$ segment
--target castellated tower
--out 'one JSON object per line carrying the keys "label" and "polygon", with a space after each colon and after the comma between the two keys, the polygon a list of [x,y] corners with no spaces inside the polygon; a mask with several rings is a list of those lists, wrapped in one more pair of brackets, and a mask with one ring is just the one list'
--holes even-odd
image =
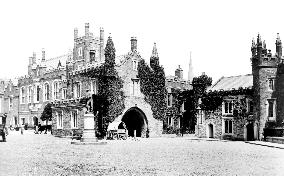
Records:
{"label": "castellated tower", "polygon": [[271,50],[267,50],[265,41],[262,42],[260,34],[258,34],[256,43],[254,39],[252,41],[251,51],[252,55],[251,59],[252,65],[253,82],[254,90],[254,123],[254,137],[261,139],[263,134],[263,130],[266,126],[268,122],[276,122],[276,118],[278,114],[277,108],[277,104],[279,104],[279,100],[277,94],[277,85],[279,85],[278,72],[278,67],[281,62],[282,50],[282,46],[279,34],[277,34],[276,45],[276,54],[272,56]]}
{"label": "castellated tower", "polygon": [[74,30],[74,38],[73,59],[73,69],[79,69],[83,66],[85,66],[89,64],[99,63],[104,62],[104,32],[103,28],[100,28],[100,32],[98,37],[94,36],[94,34],[90,32],[90,27],[89,23],[85,23],[85,29],[84,36],[79,36],[78,30],[76,27]]}

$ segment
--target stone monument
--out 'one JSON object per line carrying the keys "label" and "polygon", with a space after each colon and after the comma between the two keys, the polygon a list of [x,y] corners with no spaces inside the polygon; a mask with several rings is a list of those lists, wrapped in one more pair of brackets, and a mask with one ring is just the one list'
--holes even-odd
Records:
{"label": "stone monument", "polygon": [[97,110],[95,115],[94,116],[93,103],[93,99],[91,94],[87,89],[88,100],[86,104],[86,107],[83,108],[84,116],[84,127],[83,134],[80,140],[81,141],[72,141],[71,144],[84,144],[82,145],[88,144],[92,144],[97,145],[106,144],[106,142],[104,141],[98,141],[98,140],[96,136],[95,125],[95,118],[97,118],[98,112]]}

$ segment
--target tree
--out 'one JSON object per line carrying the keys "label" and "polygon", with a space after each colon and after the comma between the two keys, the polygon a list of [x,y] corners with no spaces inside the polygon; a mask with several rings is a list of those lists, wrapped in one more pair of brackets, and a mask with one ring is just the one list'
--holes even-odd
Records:
{"label": "tree", "polygon": [[45,106],[40,118],[42,121],[46,121],[46,125],[47,124],[49,123],[47,122],[52,120],[52,108],[50,107],[52,107],[50,103],[47,103]]}
{"label": "tree", "polygon": [[114,44],[111,37],[108,37],[108,38],[105,50],[105,62],[103,66],[101,67],[100,72],[98,77],[99,87],[98,92],[99,96],[98,98],[99,102],[95,103],[99,106],[101,106],[97,108],[101,110],[99,111],[98,124],[99,132],[104,133],[105,133],[106,123],[104,126],[103,123],[103,119],[101,118],[104,118],[104,122],[107,123],[112,122],[116,117],[120,115],[125,107],[124,104],[124,94],[122,90],[123,86],[123,80],[119,77],[117,72],[114,67],[115,67],[115,49]]}
{"label": "tree", "polygon": [[198,103],[198,99],[203,97],[205,95],[206,91],[206,90],[212,83],[212,78],[204,74],[202,74],[202,75],[198,77],[194,77],[192,83],[193,88],[192,90],[184,91],[180,97],[185,100],[185,108],[186,112],[185,112],[183,120],[184,128],[188,127],[189,128],[192,130],[194,129],[196,122],[196,118]]}
{"label": "tree", "polygon": [[140,88],[141,92],[145,95],[145,101],[149,103],[153,112],[153,118],[163,120],[165,116],[166,104],[165,100],[166,100],[165,76],[164,69],[156,62],[151,64],[151,67],[148,66],[143,59],[141,59],[138,64],[138,77],[140,80]]}

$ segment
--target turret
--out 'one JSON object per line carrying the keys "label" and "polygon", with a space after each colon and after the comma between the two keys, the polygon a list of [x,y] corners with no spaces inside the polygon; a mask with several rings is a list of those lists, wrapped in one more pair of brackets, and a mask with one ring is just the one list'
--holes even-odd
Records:
{"label": "turret", "polygon": [[260,58],[262,54],[262,43],[260,34],[258,34],[257,39],[257,54],[258,58]]}
{"label": "turret", "polygon": [[154,65],[159,65],[159,58],[157,50],[156,43],[154,43],[154,44],[151,57],[150,58],[150,66],[153,68]]}
{"label": "turret", "polygon": [[280,57],[282,56],[282,43],[280,39],[279,33],[277,33],[276,44],[275,42],[276,46],[276,55]]}
{"label": "turret", "polygon": [[256,54],[257,48],[254,38],[252,40],[252,44],[251,48],[252,56],[253,58]]}
{"label": "turret", "polygon": [[267,55],[266,43],[264,39],[263,44],[262,54]]}

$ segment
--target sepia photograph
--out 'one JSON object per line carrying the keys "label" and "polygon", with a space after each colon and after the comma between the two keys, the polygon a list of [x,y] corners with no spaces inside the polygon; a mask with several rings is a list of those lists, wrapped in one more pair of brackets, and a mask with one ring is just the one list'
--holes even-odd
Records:
{"label": "sepia photograph", "polygon": [[240,1],[212,0],[118,0],[12,0],[0,2],[0,130],[0,176],[46,176],[50,175],[67,176],[183,176],[284,176],[284,57],[282,43],[284,36],[284,2],[277,0],[268,1],[262,0]]}

